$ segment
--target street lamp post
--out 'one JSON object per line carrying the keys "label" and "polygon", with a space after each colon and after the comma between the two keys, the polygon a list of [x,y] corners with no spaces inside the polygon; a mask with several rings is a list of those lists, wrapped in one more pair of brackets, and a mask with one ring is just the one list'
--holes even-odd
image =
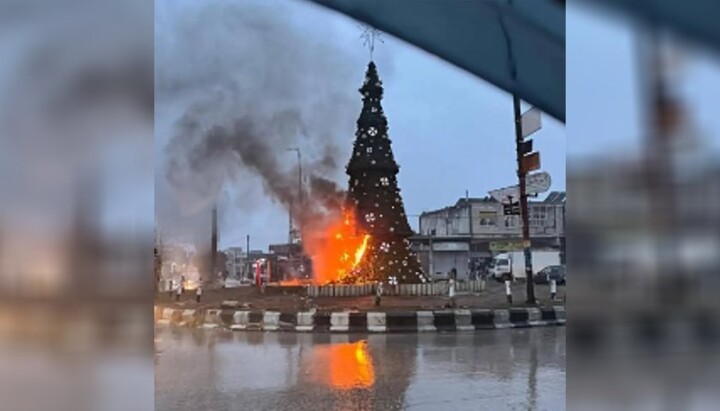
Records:
{"label": "street lamp post", "polygon": [[[296,152],[297,156],[298,166],[298,203],[297,205],[298,209],[302,209],[303,203],[302,177],[302,163],[301,150],[296,147],[292,148],[287,148],[286,151],[292,151]],[[302,232],[302,219],[297,218],[298,228],[299,232]],[[290,215],[291,222],[290,227],[290,233],[292,233],[292,208],[291,206]],[[292,235],[290,235],[290,239],[289,243],[292,244]]]}
{"label": "street lamp post", "polygon": [[[297,209],[301,211],[303,206],[302,183],[302,154],[299,147],[292,147],[287,149],[287,151],[293,151],[297,153],[298,163],[298,200]],[[293,259],[293,247],[292,224],[292,205],[290,208],[290,231],[289,233],[290,241],[288,241],[288,257],[291,262]],[[298,236],[302,236],[302,217],[295,216],[298,232]],[[298,259],[302,265],[302,253],[298,254]]]}

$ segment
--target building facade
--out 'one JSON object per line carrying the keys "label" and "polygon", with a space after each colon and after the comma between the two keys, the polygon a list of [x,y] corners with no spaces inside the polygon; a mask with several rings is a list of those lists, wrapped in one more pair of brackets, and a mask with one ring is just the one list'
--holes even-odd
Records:
{"label": "building facade", "polygon": [[242,247],[230,247],[224,251],[226,258],[226,267],[228,274],[230,278],[239,279],[243,278],[244,274],[247,269],[245,268],[246,264],[246,256],[244,252]]}
{"label": "building facade", "polygon": [[[418,252],[423,268],[436,279],[444,279],[454,274],[459,279],[470,279],[475,278],[484,271],[491,258],[498,253],[522,249],[521,216],[504,215],[502,203],[489,198],[462,198],[453,205],[437,210],[422,213],[419,218],[419,233],[412,238],[413,249]],[[565,210],[566,196],[564,192],[551,192],[543,201],[528,201],[530,227],[531,247],[535,249],[564,249],[565,237]]]}

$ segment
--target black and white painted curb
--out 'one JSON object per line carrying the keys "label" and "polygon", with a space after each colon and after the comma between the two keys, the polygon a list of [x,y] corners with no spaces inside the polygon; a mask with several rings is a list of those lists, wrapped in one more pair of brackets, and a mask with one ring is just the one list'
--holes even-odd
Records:
{"label": "black and white painted curb", "polygon": [[155,307],[155,319],[157,324],[168,324],[181,326],[211,328],[222,327],[234,330],[315,332],[357,332],[361,333],[426,332],[467,331],[490,329],[519,328],[565,325],[565,309],[562,305],[553,307],[496,309],[466,309],[423,311],[385,312],[320,312],[314,311],[291,313],[285,313],[274,311],[247,311],[231,309],[216,309],[198,310]]}

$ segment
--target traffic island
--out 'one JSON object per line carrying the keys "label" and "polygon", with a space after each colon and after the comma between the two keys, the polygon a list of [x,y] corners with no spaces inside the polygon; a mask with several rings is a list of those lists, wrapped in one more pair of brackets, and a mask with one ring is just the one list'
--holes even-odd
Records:
{"label": "traffic island", "polygon": [[248,287],[208,290],[198,304],[192,296],[181,296],[179,302],[160,294],[156,302],[155,317],[156,323],[180,326],[212,328],[221,327],[233,330],[260,331],[324,332],[335,333],[360,332],[447,332],[560,325],[565,324],[564,295],[565,287],[559,287],[556,300],[550,299],[550,288],[546,285],[536,285],[536,294],[539,303],[530,305],[524,303],[525,283],[518,283],[512,288],[514,304],[508,304],[505,295],[505,284],[489,281],[481,291],[460,293],[455,295],[453,303],[447,295],[384,295],[379,306],[375,305],[375,295],[349,296],[309,296],[300,288],[267,287],[264,293],[254,287]]}

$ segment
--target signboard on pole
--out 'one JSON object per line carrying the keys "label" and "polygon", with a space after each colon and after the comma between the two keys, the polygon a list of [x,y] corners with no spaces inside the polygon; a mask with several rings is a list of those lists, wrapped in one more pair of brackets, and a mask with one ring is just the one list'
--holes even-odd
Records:
{"label": "signboard on pole", "polygon": [[499,202],[504,203],[509,203],[509,198],[518,199],[520,197],[519,193],[519,189],[517,185],[503,188],[489,191],[490,196]]}
{"label": "signboard on pole", "polygon": [[[530,195],[540,194],[549,190],[551,183],[550,175],[546,172],[537,172],[539,173],[529,174],[526,177],[526,193]],[[519,191],[519,187],[516,185],[493,190],[488,192],[492,198],[501,203],[509,203],[509,198],[515,199],[519,199],[520,196]]]}
{"label": "signboard on pole", "polygon": [[537,131],[541,128],[541,121],[540,110],[535,107],[533,107],[521,115],[521,123],[522,137],[525,138]]}
{"label": "signboard on pole", "polygon": [[540,169],[540,157],[539,152],[534,152],[528,155],[527,155],[522,158],[522,173],[528,173],[532,171]]}
{"label": "signboard on pole", "polygon": [[520,203],[518,202],[513,202],[515,203],[507,204],[503,204],[503,214],[506,215],[520,215]]}
{"label": "signboard on pole", "polygon": [[546,172],[537,172],[539,173],[530,174],[526,176],[526,194],[537,194],[545,192],[549,190],[551,184],[551,180],[550,175]]}

